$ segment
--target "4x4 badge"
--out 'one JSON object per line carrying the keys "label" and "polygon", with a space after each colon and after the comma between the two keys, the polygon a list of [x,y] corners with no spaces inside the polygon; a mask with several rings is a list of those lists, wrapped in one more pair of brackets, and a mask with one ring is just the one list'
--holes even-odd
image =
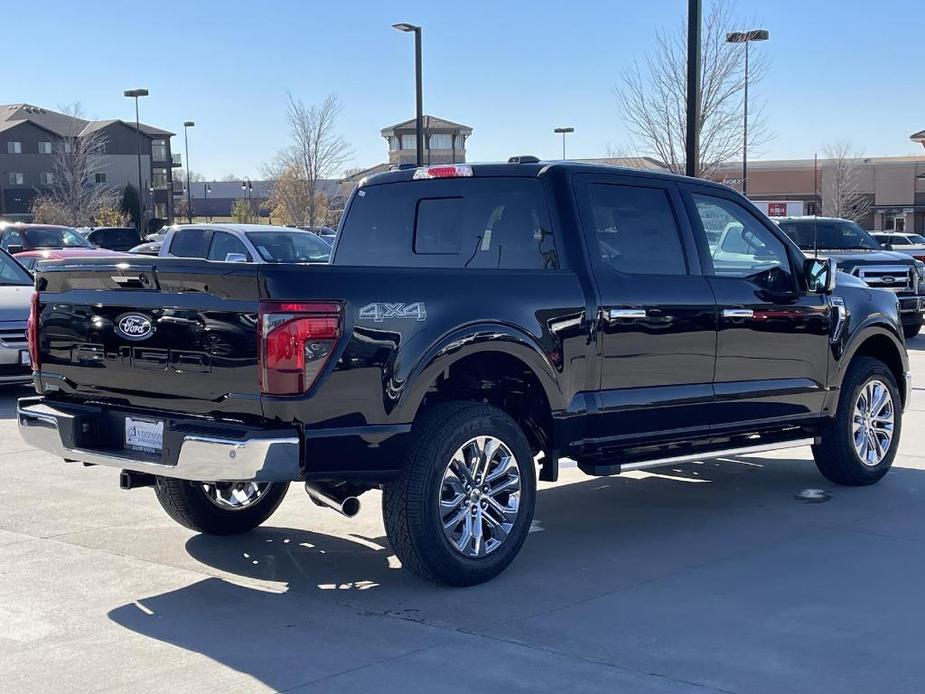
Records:
{"label": "4x4 badge", "polygon": [[408,304],[398,303],[370,303],[363,307],[359,311],[359,319],[364,320],[372,320],[375,322],[382,322],[386,319],[393,318],[414,318],[418,321],[426,321],[426,310],[425,306],[421,301]]}

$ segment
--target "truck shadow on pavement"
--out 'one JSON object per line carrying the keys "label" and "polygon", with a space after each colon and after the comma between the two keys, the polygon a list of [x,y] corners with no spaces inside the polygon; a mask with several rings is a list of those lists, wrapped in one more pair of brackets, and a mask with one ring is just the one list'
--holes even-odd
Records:
{"label": "truck shadow on pavement", "polygon": [[[510,569],[492,582],[462,590],[423,583],[399,568],[385,537],[334,536],[298,528],[266,527],[233,539],[196,535],[187,540],[186,551],[214,577],[113,609],[109,618],[133,632],[198,653],[279,690],[462,637],[468,638],[593,599],[717,567],[738,575],[751,573],[755,555],[812,538],[815,560],[799,569],[815,582],[840,581],[845,568],[831,558],[852,555],[852,544],[864,545],[871,536],[850,530],[862,520],[925,500],[925,476],[918,470],[895,468],[880,485],[863,489],[834,487],[821,477],[810,460],[749,457],[687,465],[623,477],[587,479],[567,470],[569,483],[546,486],[539,491],[534,531]],[[807,601],[806,586],[792,580],[794,567],[784,562],[761,562],[760,584],[786,586],[765,596],[745,591],[734,597],[721,617],[748,630],[766,612],[785,608],[787,590],[799,602]],[[672,643],[674,610],[691,612],[691,602],[719,588],[714,579],[693,579],[688,588],[664,592],[649,630],[656,629],[665,643]],[[768,658],[797,659],[806,644],[787,639],[768,645]],[[803,504],[794,495],[806,487],[832,490],[829,503]],[[615,657],[620,653],[621,629],[612,629],[601,648]],[[870,590],[891,592],[889,571],[876,569]],[[828,678],[824,672],[812,673],[821,688]],[[570,628],[580,633],[582,621],[577,618]],[[908,601],[908,596],[896,595],[892,601]],[[847,651],[845,667],[854,668]]]}

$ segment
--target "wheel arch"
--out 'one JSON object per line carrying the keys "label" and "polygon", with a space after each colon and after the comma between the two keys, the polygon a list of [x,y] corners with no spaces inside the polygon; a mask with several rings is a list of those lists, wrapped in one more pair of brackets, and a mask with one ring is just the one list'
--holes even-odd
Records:
{"label": "wheel arch", "polygon": [[908,371],[908,360],[902,339],[888,326],[881,324],[873,324],[863,328],[856,333],[839,359],[835,374],[835,384],[840,389],[849,366],[857,357],[866,356],[876,358],[888,367],[893,375],[899,388],[904,405],[908,402],[909,396],[905,375]]}

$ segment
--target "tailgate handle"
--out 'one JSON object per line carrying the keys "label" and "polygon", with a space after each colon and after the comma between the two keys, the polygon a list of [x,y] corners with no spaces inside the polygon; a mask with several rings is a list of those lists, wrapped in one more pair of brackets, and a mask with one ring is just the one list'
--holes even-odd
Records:
{"label": "tailgate handle", "polygon": [[150,278],[143,273],[132,275],[112,275],[111,278],[114,282],[123,287],[146,287],[150,286]]}

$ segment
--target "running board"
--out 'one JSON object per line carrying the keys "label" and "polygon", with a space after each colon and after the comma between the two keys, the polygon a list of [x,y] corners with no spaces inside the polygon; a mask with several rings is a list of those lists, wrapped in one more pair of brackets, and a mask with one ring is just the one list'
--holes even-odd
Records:
{"label": "running board", "polygon": [[754,454],[778,450],[812,445],[817,442],[813,437],[792,440],[769,442],[755,445],[716,450],[710,450],[674,456],[627,463],[599,464],[583,464],[579,461],[579,468],[588,475],[597,476],[609,476],[626,472],[719,458]]}

